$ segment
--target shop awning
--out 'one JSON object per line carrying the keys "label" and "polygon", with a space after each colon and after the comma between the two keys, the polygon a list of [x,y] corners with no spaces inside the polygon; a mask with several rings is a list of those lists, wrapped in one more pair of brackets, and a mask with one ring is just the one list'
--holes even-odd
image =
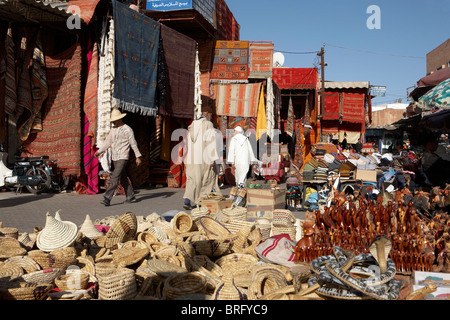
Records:
{"label": "shop awning", "polygon": [[421,97],[418,102],[427,109],[444,108],[450,108],[450,77],[436,86]]}
{"label": "shop awning", "polygon": [[450,68],[444,68],[435,72],[420,79],[417,83],[417,87],[410,93],[410,97],[412,97],[416,102],[423,95],[435,86],[446,80],[450,78]]}
{"label": "shop awning", "polygon": [[19,1],[11,0],[0,0],[0,19],[12,22],[26,22],[50,24],[55,23],[66,23],[67,19],[72,16],[72,13],[66,11],[67,3],[63,3],[63,4],[33,0],[23,0]]}
{"label": "shop awning", "polygon": [[436,111],[431,113],[424,113],[424,115],[420,123],[427,128],[433,130],[444,130],[449,131],[450,129],[450,109],[440,109]]}

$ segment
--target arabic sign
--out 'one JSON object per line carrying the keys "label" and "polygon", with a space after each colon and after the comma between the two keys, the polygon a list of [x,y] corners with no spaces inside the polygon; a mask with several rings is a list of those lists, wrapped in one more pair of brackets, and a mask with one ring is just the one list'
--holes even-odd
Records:
{"label": "arabic sign", "polygon": [[192,9],[192,0],[175,1],[171,0],[147,0],[146,5],[146,10],[164,11],[177,10],[188,9]]}
{"label": "arabic sign", "polygon": [[372,90],[372,96],[380,97],[384,97],[386,92],[386,86],[371,86]]}

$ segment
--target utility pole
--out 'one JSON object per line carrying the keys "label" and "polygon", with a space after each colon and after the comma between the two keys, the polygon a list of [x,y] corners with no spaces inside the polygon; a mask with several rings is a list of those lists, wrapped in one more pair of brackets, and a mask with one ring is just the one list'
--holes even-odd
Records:
{"label": "utility pole", "polygon": [[325,93],[324,95],[325,89],[324,85],[325,83],[325,79],[324,81],[325,75],[325,66],[324,55],[325,51],[323,45],[320,52],[316,54],[321,57],[321,94],[320,113],[319,117],[320,121],[320,141],[322,141],[322,118],[324,114],[325,104]]}

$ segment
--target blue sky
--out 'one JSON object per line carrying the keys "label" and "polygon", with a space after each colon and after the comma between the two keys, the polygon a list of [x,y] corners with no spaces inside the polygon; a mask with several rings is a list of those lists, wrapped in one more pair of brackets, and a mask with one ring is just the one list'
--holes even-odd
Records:
{"label": "blue sky", "polygon": [[[415,85],[418,80],[426,75],[426,54],[450,38],[450,0],[339,0],[319,0],[315,1],[293,0],[226,0],[228,6],[240,25],[240,40],[259,41],[273,41],[276,51],[295,52],[305,52],[318,51],[325,42],[325,60],[328,65],[325,70],[325,81],[369,81],[371,85],[387,86],[386,96],[373,99],[373,104],[390,103],[399,98],[407,103],[407,88]],[[318,62],[316,54],[298,54],[284,53],[286,67],[312,67]],[[377,5],[380,9],[380,29],[368,29],[366,23],[372,14],[366,12],[369,5]],[[381,54],[374,54],[348,49],[376,52]],[[349,48],[343,49],[334,46]]]}

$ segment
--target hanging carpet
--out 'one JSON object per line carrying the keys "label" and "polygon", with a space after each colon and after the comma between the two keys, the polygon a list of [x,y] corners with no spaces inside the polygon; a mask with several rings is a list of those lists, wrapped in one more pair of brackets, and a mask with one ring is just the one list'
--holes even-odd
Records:
{"label": "hanging carpet", "polygon": [[67,7],[69,12],[70,9],[75,10],[75,13],[79,15],[83,21],[87,24],[89,24],[95,12],[97,5],[100,1],[101,0],[70,0]]}
{"label": "hanging carpet", "polygon": [[248,82],[249,49],[249,41],[216,41],[211,77],[212,80],[218,80],[226,82]]}
{"label": "hanging carpet", "polygon": [[161,34],[164,57],[165,61],[166,75],[166,97],[164,105],[160,107],[160,114],[183,118],[193,118],[194,112],[194,92],[195,80],[194,76],[196,51],[196,42],[183,34],[164,25],[161,25]]}
{"label": "hanging carpet", "polygon": [[115,40],[115,70],[116,74],[113,97],[117,99],[119,108],[131,112],[149,116],[153,116],[157,114],[156,96],[158,53],[160,34],[161,27],[159,23],[150,18],[131,9],[126,5],[114,0],[113,1]]}
{"label": "hanging carpet", "polygon": [[70,175],[79,176],[81,172],[81,139],[82,135],[81,128],[81,71],[82,65],[81,52],[81,48],[79,44],[75,44],[67,50],[59,54],[52,56],[46,56],[48,91],[48,97],[42,109],[42,121],[43,131],[29,136],[28,140],[24,142],[26,149],[34,156],[41,156],[46,155],[53,159],[58,159],[57,164],[64,176]]}
{"label": "hanging carpet", "polygon": [[259,97],[261,87],[261,83],[250,83],[248,84],[215,84],[215,89],[216,111],[217,115],[221,115],[241,117],[257,117]]}

